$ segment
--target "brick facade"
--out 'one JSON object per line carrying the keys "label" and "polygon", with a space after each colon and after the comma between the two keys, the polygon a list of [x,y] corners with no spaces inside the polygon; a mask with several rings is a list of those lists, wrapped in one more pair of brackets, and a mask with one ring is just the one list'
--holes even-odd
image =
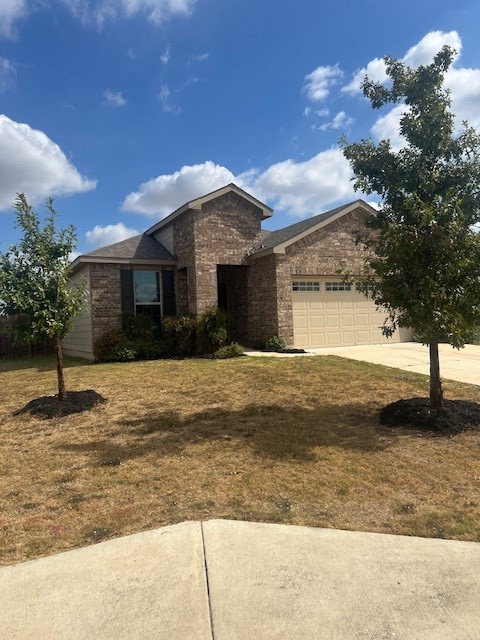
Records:
{"label": "brick facade", "polygon": [[165,269],[172,269],[172,267],[161,266],[155,267],[148,267],[140,265],[104,264],[98,263],[90,265],[90,295],[92,326],[92,336],[93,344],[99,338],[110,330],[121,329],[122,324],[121,279],[120,273],[122,269],[133,270],[131,269],[161,271]]}
{"label": "brick facade", "polygon": [[353,233],[362,223],[362,214],[359,210],[348,213],[285,248],[285,253],[271,253],[258,258],[250,255],[260,244],[261,223],[265,212],[237,193],[232,191],[203,202],[200,209],[187,209],[172,220],[173,252],[177,261],[175,266],[151,266],[92,263],[90,271],[93,341],[107,331],[121,327],[121,298],[120,269],[174,269],[177,313],[198,315],[209,307],[218,304],[219,282],[230,313],[230,330],[232,338],[248,346],[257,346],[273,335],[280,335],[288,345],[293,345],[292,276],[338,276],[339,272],[347,268],[354,274],[361,273],[363,262],[363,249],[355,245]]}

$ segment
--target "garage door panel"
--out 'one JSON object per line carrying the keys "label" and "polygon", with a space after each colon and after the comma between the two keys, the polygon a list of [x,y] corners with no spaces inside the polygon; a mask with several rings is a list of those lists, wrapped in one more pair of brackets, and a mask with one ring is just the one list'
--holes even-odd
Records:
{"label": "garage door panel", "polygon": [[341,327],[346,329],[355,327],[355,319],[353,314],[342,314],[340,317],[340,323]]}
{"label": "garage door panel", "polygon": [[323,329],[325,325],[325,321],[323,316],[317,315],[311,315],[309,319],[309,325],[312,330],[314,330],[319,328]]}
{"label": "garage door panel", "polygon": [[308,325],[308,320],[306,316],[296,316],[294,319],[296,328],[299,330],[307,329]]}
{"label": "garage door panel", "polygon": [[[388,342],[396,342],[410,340],[412,335],[410,329],[403,329],[395,333],[392,339],[386,339],[382,334],[381,329],[386,315],[376,308],[374,302],[364,297],[359,291],[325,291],[325,280],[317,277],[315,281],[320,281],[320,291],[292,291],[294,331],[294,346],[303,347],[344,346],[358,344],[370,344]],[[308,276],[301,279],[308,280]]]}
{"label": "garage door panel", "polygon": [[340,316],[337,314],[334,315],[333,314],[329,315],[325,315],[325,326],[328,328],[336,328],[340,326]]}

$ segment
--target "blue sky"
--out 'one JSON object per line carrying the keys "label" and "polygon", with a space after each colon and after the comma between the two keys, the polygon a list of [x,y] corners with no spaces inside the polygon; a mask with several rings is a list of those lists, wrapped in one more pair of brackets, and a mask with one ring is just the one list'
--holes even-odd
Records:
{"label": "blue sky", "polygon": [[275,209],[267,228],[284,226],[358,197],[353,193],[350,170],[336,144],[343,133],[350,140],[390,137],[394,145],[402,145],[397,130],[399,108],[374,112],[357,88],[366,70],[373,79],[385,79],[381,56],[388,54],[414,65],[428,63],[445,42],[460,52],[447,79],[457,117],[480,127],[480,7],[478,2],[406,1],[399,3],[372,0],[326,3],[317,1],[202,0],[0,0],[0,251],[18,238],[11,206],[16,192],[22,191],[39,208],[48,195],[55,196],[60,225],[75,224],[81,253],[140,232],[185,202],[233,180]]}

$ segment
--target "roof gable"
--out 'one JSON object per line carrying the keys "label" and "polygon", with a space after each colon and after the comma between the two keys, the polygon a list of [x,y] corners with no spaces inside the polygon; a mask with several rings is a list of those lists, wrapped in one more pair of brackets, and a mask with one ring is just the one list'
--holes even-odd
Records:
{"label": "roof gable", "polygon": [[186,203],[145,231],[146,235],[151,235],[160,229],[170,224],[183,213],[188,210],[201,210],[203,204],[230,192],[234,192],[240,197],[247,201],[261,210],[263,214],[263,219],[270,217],[274,213],[272,209],[246,192],[233,183],[231,183],[223,187]]}
{"label": "roof gable", "polygon": [[284,228],[270,232],[262,241],[262,245],[251,254],[252,258],[261,257],[270,253],[285,253],[285,248],[317,230],[359,208],[369,213],[375,213],[375,209],[360,199],[353,202],[301,221]]}

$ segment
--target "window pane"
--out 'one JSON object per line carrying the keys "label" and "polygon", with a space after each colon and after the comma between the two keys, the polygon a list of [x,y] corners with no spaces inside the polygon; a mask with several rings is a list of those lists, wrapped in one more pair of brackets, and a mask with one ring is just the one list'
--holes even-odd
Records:
{"label": "window pane", "polygon": [[160,303],[160,273],[153,271],[134,271],[134,278],[135,300],[136,303]]}
{"label": "window pane", "polygon": [[155,305],[145,305],[141,304],[136,306],[136,315],[145,315],[150,317],[155,321],[160,319],[161,315],[161,306],[157,304]]}
{"label": "window pane", "polygon": [[326,282],[326,291],[328,292],[332,292],[351,291],[351,284],[347,282],[341,281],[328,281],[330,282]]}
{"label": "window pane", "polygon": [[305,292],[320,291],[320,282],[316,281],[292,281],[292,287],[293,291],[301,291]]}

